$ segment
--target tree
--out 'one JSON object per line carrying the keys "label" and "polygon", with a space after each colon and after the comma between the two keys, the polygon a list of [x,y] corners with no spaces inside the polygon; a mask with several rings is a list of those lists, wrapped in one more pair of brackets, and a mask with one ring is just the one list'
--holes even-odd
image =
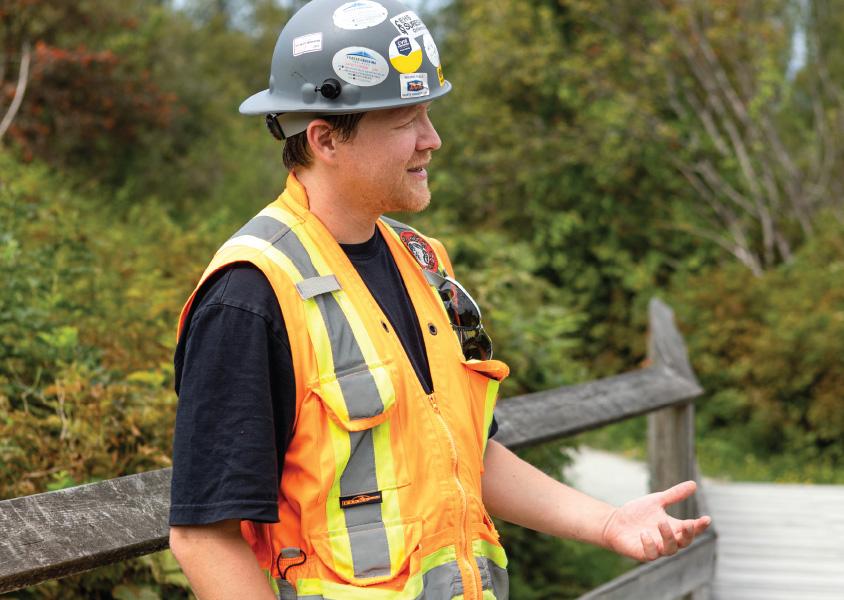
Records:
{"label": "tree", "polygon": [[127,52],[114,51],[121,37],[139,28],[141,6],[136,2],[122,3],[119,9],[115,4],[101,0],[84,0],[76,2],[35,2],[23,0],[7,0],[0,10],[0,43],[3,53],[0,63],[0,101],[7,107],[0,131],[16,142],[26,157],[40,157],[56,164],[85,164],[101,168],[115,157],[114,147],[134,143],[141,130],[162,129],[168,125],[175,97],[164,92],[151,80],[148,70],[138,69],[126,58]]}
{"label": "tree", "polygon": [[[688,231],[717,243],[757,275],[779,263],[791,261],[795,248],[813,236],[819,219],[831,209],[842,210],[844,203],[834,189],[840,189],[842,151],[834,134],[844,126],[843,91],[830,79],[823,50],[816,41],[817,13],[801,23],[798,5],[781,0],[699,2],[682,0],[659,1],[662,22],[671,35],[665,41],[651,45],[667,79],[670,105],[684,130],[678,133],[685,149],[671,161],[695,191],[701,204],[690,205],[700,218],[680,224]],[[797,79],[789,78],[791,40],[800,27],[813,42],[808,62]]]}

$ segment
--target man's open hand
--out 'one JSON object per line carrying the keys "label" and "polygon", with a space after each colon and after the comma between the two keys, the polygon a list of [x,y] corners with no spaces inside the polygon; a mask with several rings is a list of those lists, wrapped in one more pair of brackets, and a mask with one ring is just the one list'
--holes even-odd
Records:
{"label": "man's open hand", "polygon": [[665,507],[683,500],[692,495],[697,487],[695,481],[686,481],[661,492],[652,493],[628,502],[611,513],[604,526],[603,537],[605,545],[617,553],[642,561],[654,560],[662,556],[672,555],[691,544],[695,537],[705,531],[711,522],[709,515],[693,519],[680,520],[667,515]]}

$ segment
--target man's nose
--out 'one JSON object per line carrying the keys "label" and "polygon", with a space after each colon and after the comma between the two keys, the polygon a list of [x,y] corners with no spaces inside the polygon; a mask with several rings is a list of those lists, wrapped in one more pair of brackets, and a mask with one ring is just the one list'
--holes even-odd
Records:
{"label": "man's nose", "polygon": [[426,113],[423,123],[423,127],[421,132],[417,141],[417,150],[424,150],[433,151],[439,149],[441,146],[441,140],[433,124]]}

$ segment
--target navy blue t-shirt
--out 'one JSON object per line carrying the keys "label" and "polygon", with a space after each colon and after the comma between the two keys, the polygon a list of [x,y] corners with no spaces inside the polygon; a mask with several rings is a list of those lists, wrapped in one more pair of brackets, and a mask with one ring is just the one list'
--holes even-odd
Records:
{"label": "navy blue t-shirt", "polygon": [[[179,398],[174,439],[170,525],[200,525],[231,519],[278,522],[278,491],[284,455],[290,439],[295,413],[295,385],[288,337],[275,293],[263,273],[251,264],[232,265],[208,278],[197,294],[175,352],[175,387]],[[418,321],[394,259],[378,229],[368,242],[341,246],[396,331],[426,393],[432,391],[431,374]],[[498,430],[494,419],[489,433],[490,437]]]}

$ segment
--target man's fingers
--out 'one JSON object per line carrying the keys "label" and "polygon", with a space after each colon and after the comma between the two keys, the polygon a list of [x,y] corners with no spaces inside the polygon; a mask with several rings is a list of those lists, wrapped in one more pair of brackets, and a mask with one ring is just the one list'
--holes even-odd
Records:
{"label": "man's fingers", "polygon": [[644,531],[640,533],[640,537],[642,544],[646,560],[655,560],[660,555],[656,544],[651,535],[647,532]]}
{"label": "man's fingers", "polygon": [[689,546],[695,538],[695,524],[694,520],[687,520],[682,522],[676,533],[679,548],[684,548]]}
{"label": "man's fingers", "polygon": [[674,532],[667,521],[660,521],[658,527],[662,540],[661,554],[667,556],[675,554],[678,549],[678,543],[675,537]]}
{"label": "man's fingers", "polygon": [[711,517],[705,515],[694,520],[694,525],[695,535],[699,535],[707,529],[711,523]]}
{"label": "man's fingers", "polygon": [[696,490],[697,485],[692,479],[678,484],[666,490],[661,493],[661,503],[663,507],[682,501],[692,495]]}

